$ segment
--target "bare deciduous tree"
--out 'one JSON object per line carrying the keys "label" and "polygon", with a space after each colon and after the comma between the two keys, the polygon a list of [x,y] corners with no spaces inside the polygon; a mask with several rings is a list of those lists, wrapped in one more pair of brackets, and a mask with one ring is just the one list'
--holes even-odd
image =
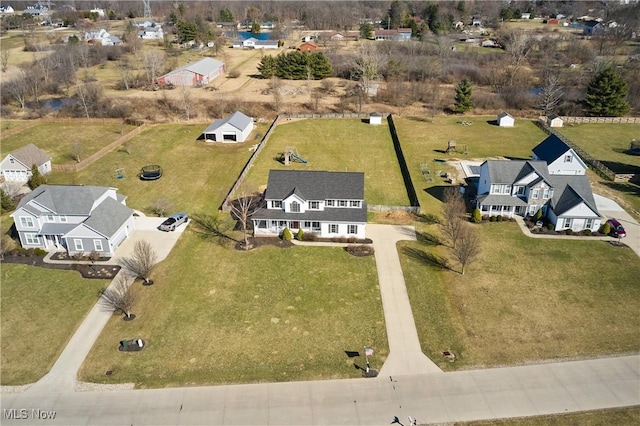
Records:
{"label": "bare deciduous tree", "polygon": [[71,153],[72,157],[76,162],[80,163],[83,149],[82,145],[78,142],[77,141],[72,144],[71,149]]}
{"label": "bare deciduous tree", "polygon": [[29,93],[29,86],[28,82],[27,75],[24,70],[19,70],[14,78],[13,78],[6,83],[6,89],[11,95],[20,105],[23,110],[26,105],[27,98]]}
{"label": "bare deciduous tree", "polygon": [[1,70],[3,73],[7,71],[9,58],[10,56],[10,52],[8,48],[6,48],[1,50],[0,55],[0,62]]}
{"label": "bare deciduous tree", "polygon": [[234,217],[239,221],[243,231],[244,245],[244,250],[249,250],[251,247],[248,240],[248,230],[250,217],[253,215],[257,207],[257,195],[250,195],[245,192],[241,192],[239,197],[236,200],[230,201],[231,212]]}
{"label": "bare deciduous tree", "polygon": [[5,254],[12,250],[16,247],[16,243],[15,242],[12,238],[5,234],[3,234],[0,238],[0,259],[3,259]]}
{"label": "bare deciduous tree", "polygon": [[560,81],[558,74],[549,74],[545,78],[538,97],[537,108],[541,110],[544,116],[547,116],[553,112],[562,99],[564,93]]}
{"label": "bare deciduous tree", "polygon": [[143,65],[145,72],[150,84],[154,84],[157,78],[163,70],[165,61],[165,55],[163,52],[155,50],[151,50],[149,51],[144,51],[142,55]]}
{"label": "bare deciduous tree", "polygon": [[459,231],[456,246],[452,248],[453,255],[460,264],[461,266],[461,274],[464,275],[466,267],[473,262],[477,258],[481,251],[481,241],[479,236],[475,229],[473,229],[471,225],[463,223]]}
{"label": "bare deciduous tree", "polygon": [[148,278],[157,261],[157,255],[149,242],[142,240],[136,242],[134,248],[134,252],[132,256],[123,258],[119,260],[120,265],[126,270],[128,274],[136,278],[143,279],[146,284],[150,284],[153,282]]}
{"label": "bare deciduous tree", "polygon": [[192,99],[191,94],[190,88],[185,86],[181,86],[179,94],[180,98],[180,103],[184,111],[186,120],[190,120],[192,111],[194,107]]}
{"label": "bare deciduous tree", "polygon": [[104,310],[111,311],[120,312],[126,316],[126,318],[131,319],[132,315],[131,311],[136,301],[136,293],[132,290],[125,274],[120,273],[108,287],[99,291],[99,302]]}
{"label": "bare deciduous tree", "polygon": [[130,61],[123,59],[118,62],[117,67],[119,73],[121,78],[122,86],[125,90],[129,90],[130,86],[131,79],[132,73],[132,67]]}
{"label": "bare deciduous tree", "polygon": [[154,200],[150,209],[155,214],[159,216],[164,216],[167,212],[173,208],[173,204],[167,199],[163,198],[159,198]]}
{"label": "bare deciduous tree", "polygon": [[280,90],[281,88],[281,80],[275,76],[271,78],[270,85],[273,94],[274,108],[275,112],[279,112],[282,104],[282,95]]}
{"label": "bare deciduous tree", "polygon": [[513,86],[515,76],[533,47],[533,40],[531,34],[521,29],[508,31],[503,37],[506,52],[512,57],[511,65],[507,71],[508,73],[510,86]]}
{"label": "bare deciduous tree", "polygon": [[85,114],[86,118],[91,118],[91,114],[96,115],[96,112],[100,106],[103,95],[102,87],[96,83],[91,83],[87,84],[82,84],[77,86],[77,95]]}
{"label": "bare deciduous tree", "polygon": [[20,182],[10,181],[8,181],[3,184],[2,189],[12,200],[16,198],[21,192],[24,185]]}
{"label": "bare deciduous tree", "polygon": [[362,43],[359,47],[354,58],[350,64],[353,77],[359,81],[363,88],[365,95],[368,95],[373,81],[377,80],[380,76],[379,65],[383,60],[382,55],[377,51],[375,47],[368,43]]}
{"label": "bare deciduous tree", "polygon": [[444,190],[442,211],[444,218],[442,223],[443,231],[448,239],[452,247],[455,248],[458,243],[459,235],[464,224],[463,220],[463,216],[466,212],[465,202],[464,201],[462,195],[457,187],[449,187]]}

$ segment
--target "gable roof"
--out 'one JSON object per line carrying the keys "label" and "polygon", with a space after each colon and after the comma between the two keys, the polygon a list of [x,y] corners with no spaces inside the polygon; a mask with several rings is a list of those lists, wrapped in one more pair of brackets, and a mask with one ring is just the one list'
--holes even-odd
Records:
{"label": "gable roof", "polygon": [[88,219],[83,223],[88,227],[100,233],[108,238],[112,237],[129,217],[133,214],[133,210],[110,197],[108,197],[95,208]]}
{"label": "gable roof", "polygon": [[252,118],[247,116],[240,111],[236,111],[235,113],[230,116],[223,119],[215,120],[205,129],[203,133],[213,133],[219,128],[226,124],[228,124],[237,129],[243,131],[253,122]]}
{"label": "gable roof", "polygon": [[33,144],[29,144],[10,153],[14,158],[27,167],[31,168],[34,163],[38,167],[44,164],[50,160],[50,156],[45,152]]}
{"label": "gable roof", "polygon": [[62,215],[90,215],[95,201],[111,188],[106,187],[90,186],[56,185],[41,185],[21,199],[17,209],[24,208],[28,211],[37,214],[42,213],[30,206],[31,202],[39,204],[50,211]]}
{"label": "gable roof", "polygon": [[554,134],[552,134],[539,144],[532,149],[537,158],[546,162],[549,164],[553,162],[571,149],[567,144]]}
{"label": "gable roof", "polygon": [[296,195],[304,194],[307,200],[346,199],[360,200],[364,199],[364,172],[339,172],[317,171],[283,170],[270,170],[265,198],[282,200],[295,191]]}
{"label": "gable roof", "polygon": [[534,172],[542,179],[550,184],[550,180],[545,161],[515,160],[485,160],[488,169],[490,182],[500,184],[510,184],[514,183]]}
{"label": "gable roof", "polygon": [[554,195],[552,199],[551,205],[555,213],[558,217],[572,208],[583,202],[595,213],[599,215],[590,185],[589,181],[586,175],[552,175],[551,179],[554,190]]}
{"label": "gable roof", "polygon": [[501,112],[503,113],[498,114],[498,119],[504,118],[505,117],[509,117],[513,119],[513,116],[510,114],[506,112]]}
{"label": "gable roof", "polygon": [[203,75],[207,75],[225,65],[224,63],[215,59],[207,57],[195,62],[185,65],[174,70],[167,74],[168,75],[179,72],[185,70],[196,74]]}

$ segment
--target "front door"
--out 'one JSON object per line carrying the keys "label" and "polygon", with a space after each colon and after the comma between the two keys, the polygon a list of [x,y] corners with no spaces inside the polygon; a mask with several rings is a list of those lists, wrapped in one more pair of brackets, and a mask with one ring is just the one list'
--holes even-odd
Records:
{"label": "front door", "polygon": [[291,221],[290,223],[291,225],[290,224],[291,229],[300,229],[299,221]]}

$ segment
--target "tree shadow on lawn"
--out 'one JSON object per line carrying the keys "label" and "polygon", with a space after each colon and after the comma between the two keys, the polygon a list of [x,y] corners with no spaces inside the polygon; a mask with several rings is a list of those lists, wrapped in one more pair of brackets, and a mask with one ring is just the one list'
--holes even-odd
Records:
{"label": "tree shadow on lawn", "polygon": [[452,186],[446,185],[443,185],[439,186],[434,186],[427,188],[423,190],[438,200],[442,202],[443,202],[444,196],[444,192],[446,188],[450,188]]}
{"label": "tree shadow on lawn", "polygon": [[428,252],[410,247],[402,247],[402,253],[413,259],[418,261],[427,266],[430,266],[436,269],[445,270],[452,270],[448,263],[447,259]]}
{"label": "tree shadow on lawn", "polygon": [[432,234],[428,232],[420,231],[416,231],[415,233],[417,241],[428,245],[435,246],[441,245],[443,244],[439,237],[436,235]]}
{"label": "tree shadow on lawn", "polygon": [[640,197],[640,182],[633,182],[623,183],[613,182],[605,181],[607,182],[602,182],[602,184],[614,190],[633,196]]}
{"label": "tree shadow on lawn", "polygon": [[634,165],[617,162],[600,160],[601,163],[603,164],[615,173],[626,174],[640,174],[640,167]]}

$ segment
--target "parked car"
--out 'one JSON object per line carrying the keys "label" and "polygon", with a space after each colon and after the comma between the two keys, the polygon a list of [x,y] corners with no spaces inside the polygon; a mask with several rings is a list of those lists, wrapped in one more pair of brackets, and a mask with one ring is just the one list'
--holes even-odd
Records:
{"label": "parked car", "polygon": [[610,226],[610,235],[617,238],[621,238],[626,237],[626,232],[623,226],[616,219],[612,218],[606,221],[608,222]]}
{"label": "parked car", "polygon": [[188,222],[188,215],[185,213],[176,213],[167,218],[159,227],[160,230],[165,231],[173,231],[180,225]]}

